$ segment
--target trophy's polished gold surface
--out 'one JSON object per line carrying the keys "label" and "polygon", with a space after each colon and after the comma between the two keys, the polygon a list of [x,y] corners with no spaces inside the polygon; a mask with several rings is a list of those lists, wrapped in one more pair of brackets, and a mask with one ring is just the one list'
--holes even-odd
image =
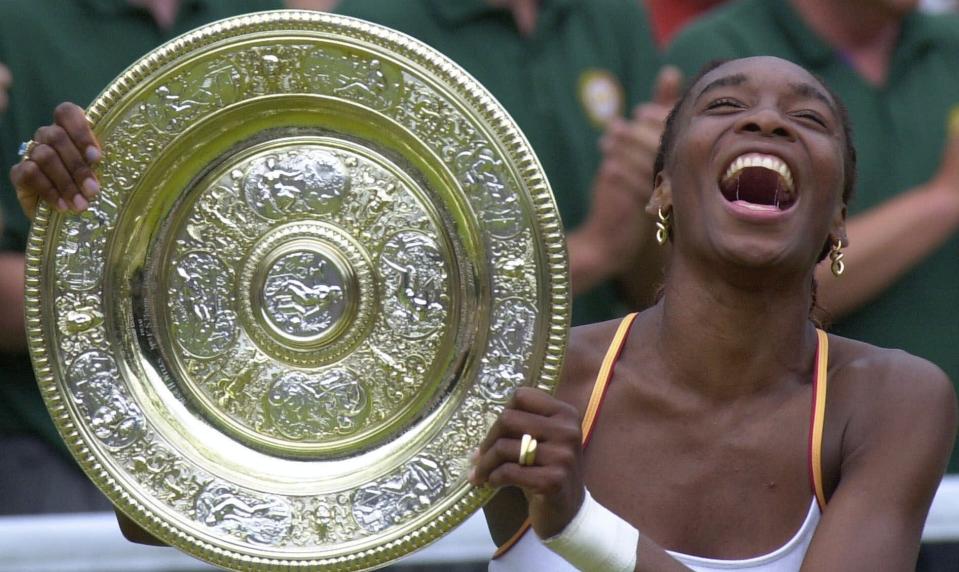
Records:
{"label": "trophy's polished gold surface", "polygon": [[123,511],[156,537],[211,562],[237,570],[363,570],[382,565],[432,541],[477,509],[493,492],[467,484],[468,459],[518,385],[556,386],[566,341],[569,307],[565,251],[558,214],[542,170],[518,128],[481,86],[443,56],[406,36],[356,20],[317,13],[282,10],[221,21],[176,39],[138,61],[104,91],[87,112],[105,152],[98,174],[103,191],[83,215],[60,215],[41,207],[28,245],[27,316],[31,350],[42,393],[63,437],[89,475]]}

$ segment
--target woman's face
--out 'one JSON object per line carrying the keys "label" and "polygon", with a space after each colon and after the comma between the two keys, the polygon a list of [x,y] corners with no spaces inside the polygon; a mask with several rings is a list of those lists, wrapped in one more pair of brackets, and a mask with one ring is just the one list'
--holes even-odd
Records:
{"label": "woman's face", "polygon": [[674,220],[674,241],[677,249],[707,260],[719,260],[745,267],[779,266],[793,271],[811,270],[829,235],[843,237],[843,127],[834,103],[820,82],[800,67],[779,58],[759,57],[727,62],[704,76],[693,88],[680,113],[674,147],[667,159],[660,187],[669,191],[660,196],[671,197]]}

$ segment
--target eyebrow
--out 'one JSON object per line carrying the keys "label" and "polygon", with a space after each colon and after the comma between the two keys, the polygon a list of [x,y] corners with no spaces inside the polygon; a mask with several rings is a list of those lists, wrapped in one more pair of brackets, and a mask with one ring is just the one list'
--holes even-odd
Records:
{"label": "eyebrow", "polygon": [[695,101],[697,102],[708,92],[715,89],[728,86],[736,86],[747,82],[747,75],[740,73],[731,75],[720,77],[706,85],[697,96]]}
{"label": "eyebrow", "polygon": [[820,89],[809,83],[798,82],[789,84],[794,94],[803,97],[818,99],[824,103],[834,112],[836,111],[835,106],[831,99],[826,96]]}

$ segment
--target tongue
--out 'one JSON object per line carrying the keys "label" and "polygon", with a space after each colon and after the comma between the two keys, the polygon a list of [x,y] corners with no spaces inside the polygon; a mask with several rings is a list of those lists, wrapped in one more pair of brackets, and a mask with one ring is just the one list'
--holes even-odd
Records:
{"label": "tongue", "polygon": [[744,201],[752,204],[777,206],[777,194],[779,194],[780,208],[785,208],[792,203],[785,190],[781,188],[781,179],[778,173],[769,169],[758,167],[747,167],[734,176],[722,182],[721,189],[724,196],[729,201]]}
{"label": "tongue", "polygon": [[738,199],[756,204],[775,205],[779,179],[778,174],[772,170],[761,168],[746,168],[740,174],[738,187]]}

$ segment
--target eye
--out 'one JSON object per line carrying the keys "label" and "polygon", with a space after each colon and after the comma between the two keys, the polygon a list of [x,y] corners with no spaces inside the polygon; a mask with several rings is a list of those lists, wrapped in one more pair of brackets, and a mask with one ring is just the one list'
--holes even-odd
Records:
{"label": "eye", "polygon": [[808,110],[804,110],[794,113],[793,115],[801,119],[811,121],[817,124],[822,127],[828,127],[826,120],[818,113],[814,111]]}
{"label": "eye", "polygon": [[711,101],[706,105],[705,110],[709,111],[719,109],[738,109],[743,107],[743,104],[739,101],[733,98],[723,97]]}

